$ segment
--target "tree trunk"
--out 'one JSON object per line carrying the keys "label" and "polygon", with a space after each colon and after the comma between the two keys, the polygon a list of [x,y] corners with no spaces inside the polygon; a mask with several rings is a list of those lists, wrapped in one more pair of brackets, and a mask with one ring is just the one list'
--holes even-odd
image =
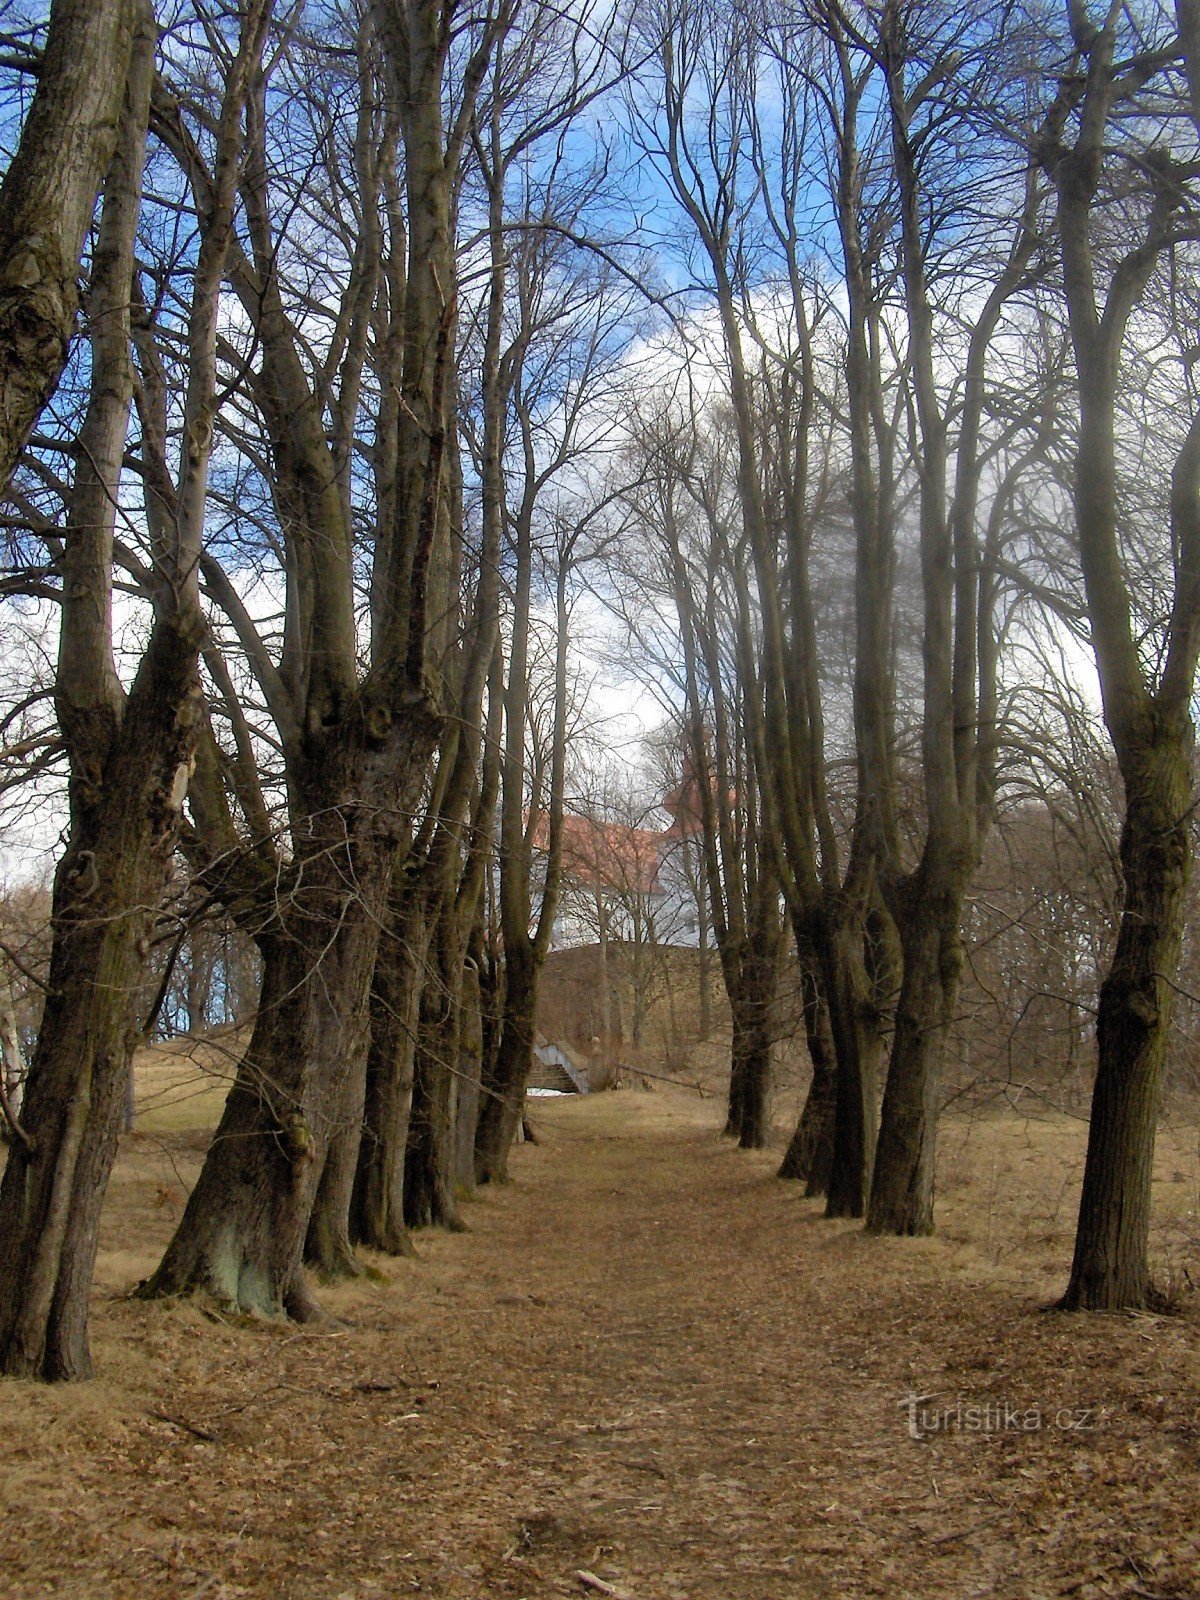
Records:
{"label": "tree trunk", "polygon": [[212,963],[207,951],[198,951],[193,941],[190,952],[190,964],[188,969],[186,987],[187,1029],[190,1034],[202,1033],[207,1026],[209,1008],[212,995]]}
{"label": "tree trunk", "polygon": [[[697,954],[699,1014],[698,1019],[699,1038],[703,1041],[707,1041],[712,1031],[710,916],[705,855],[700,851],[697,873]],[[684,846],[685,850],[691,847],[685,839]]]}
{"label": "tree trunk", "polygon": [[87,1339],[87,1309],[102,1200],[115,1156],[133,1042],[139,1028],[131,1005],[143,979],[152,925],[169,870],[200,713],[196,640],[170,626],[156,628],[98,782],[76,812],[71,842],[56,872],[52,914],[53,938],[48,995],[28,1083],[22,1121],[29,1143],[14,1143],[0,1189],[0,1365],[6,1373],[57,1379],[87,1378],[92,1371]]}
{"label": "tree trunk", "polygon": [[[346,708],[347,727],[329,736],[310,734],[302,767],[306,825],[294,831],[305,846],[275,920],[259,940],[264,963],[263,990],[253,1036],[197,1184],[161,1265],[146,1287],[148,1295],[202,1291],[243,1312],[304,1317],[312,1311],[301,1269],[310,1220],[331,1149],[340,1136],[357,1132],[370,1036],[370,988],[398,839],[390,831],[410,809],[433,742],[434,722],[420,710],[394,718],[385,735],[373,736],[374,716]],[[350,1186],[348,1152],[341,1150],[327,1196],[345,1203],[344,1213],[322,1215],[315,1242],[333,1253],[320,1264],[348,1271]]]}
{"label": "tree trunk", "polygon": [[56,387],[64,365],[78,307],[77,281],[83,244],[103,178],[117,143],[135,25],[142,8],[133,0],[54,0],[38,83],[17,150],[0,187],[0,488],[6,488],[37,418]]}
{"label": "tree trunk", "polygon": [[6,1106],[4,1125],[0,1129],[0,1136],[6,1139],[14,1134],[7,1118],[19,1117],[23,1101],[25,1075],[15,1003],[11,983],[7,971],[0,970],[0,1073]]}
{"label": "tree trunk", "polygon": [[[736,1139],[742,1149],[759,1149],[765,1146],[769,1131],[769,1106],[772,1064],[773,1031],[772,1022],[774,974],[767,980],[762,973],[746,974],[740,993],[730,1001],[733,1014],[733,1036],[729,1096],[724,1136]],[[768,981],[773,992],[766,994],[763,987]]]}
{"label": "tree trunk", "polygon": [[457,1191],[468,1192],[474,1188],[474,1143],[479,1114],[483,1062],[485,1057],[485,1029],[483,987],[481,980],[483,957],[482,940],[476,929],[465,970],[462,1001],[463,1011],[460,1046],[460,1073],[455,1133],[454,1184]]}
{"label": "tree trunk", "polygon": [[748,1068],[748,1053],[743,1025],[739,1006],[735,1007],[731,996],[731,1009],[733,1013],[733,1034],[731,1048],[730,1077],[727,1101],[727,1114],[721,1136],[740,1140],[745,1112],[746,1090],[746,1076]]}
{"label": "tree trunk", "polygon": [[779,1170],[779,1177],[805,1183],[807,1196],[814,1197],[827,1195],[833,1165],[837,1086],[837,1061],[829,1013],[817,978],[810,971],[802,971],[801,978],[806,1036],[812,1072],[811,1083],[792,1138]]}
{"label": "tree trunk", "polygon": [[493,1072],[483,1079],[483,1099],[474,1143],[476,1183],[505,1182],[508,1174],[508,1154],[521,1122],[534,1045],[537,965],[530,941],[506,948],[505,987],[499,1042]]}
{"label": "tree trunk", "polygon": [[262,940],[265,976],[254,1032],[200,1176],[175,1236],[145,1292],[154,1295],[204,1291],[232,1310],[275,1317],[307,1304],[300,1265],[312,1211],[331,1140],[342,1118],[352,1059],[366,1049],[366,1006],[374,932],[360,910],[343,917],[338,935],[329,937],[338,915],[331,905],[328,924],[315,914],[321,897],[308,894],[315,910],[306,923],[291,917],[285,934]]}
{"label": "tree trunk", "polygon": [[376,960],[370,1004],[370,1041],[363,1126],[351,1212],[351,1236],[358,1243],[394,1256],[413,1253],[404,1218],[404,1175],[413,1086],[413,1067],[420,989],[427,962],[428,936],[416,896],[409,896],[407,903],[394,904]]}
{"label": "tree trunk", "polygon": [[746,1032],[740,1096],[740,1113],[737,1133],[739,1149],[763,1149],[768,1141],[772,1053],[771,1029],[763,1020],[760,1012],[750,1024]]}
{"label": "tree trunk", "polygon": [[1072,1271],[1063,1304],[1066,1309],[1118,1310],[1144,1307],[1150,1291],[1147,1257],[1153,1160],[1159,1093],[1172,1009],[1172,976],[1178,969],[1191,860],[1191,728],[1185,711],[1168,724],[1161,720],[1126,776],[1127,811],[1120,845],[1125,897],[1116,951],[1100,991],[1097,1032],[1099,1058]]}
{"label": "tree trunk", "polygon": [[[174,850],[202,714],[197,662],[202,623],[185,592],[157,604],[149,641],[128,695],[117,681],[111,646],[111,558],[113,529],[133,384],[128,307],[153,63],[154,31],[149,9],[138,8],[137,49],[114,91],[126,101],[120,144],[113,150],[92,278],[92,381],[65,536],[56,704],[70,763],[70,839],[55,876],[49,987],[18,1135],[0,1189],[0,1367],[11,1373],[66,1380],[91,1374],[86,1315],[102,1202],[116,1150],[153,924]],[[45,197],[48,213],[37,221],[52,238],[56,197]],[[80,158],[95,130],[87,129],[67,157]],[[68,76],[98,63],[69,63]]]}
{"label": "tree trunk", "polygon": [[359,1152],[362,1140],[365,1105],[368,1048],[362,1048],[348,1063],[340,1115],[328,1146],[307,1229],[304,1254],[305,1261],[325,1282],[360,1276],[363,1269],[355,1254],[351,1218]]}
{"label": "tree trunk", "polygon": [[867,1221],[870,1232],[917,1236],[932,1234],[936,1135],[946,1042],[958,993],[963,957],[960,924],[966,874],[953,872],[949,845],[936,850],[933,872],[924,867],[911,887],[909,901],[899,921],[903,968]]}
{"label": "tree trunk", "polygon": [[861,934],[836,914],[819,945],[831,1033],[837,1065],[833,1141],[827,1190],[826,1215],[832,1218],[859,1218],[865,1216],[875,1162],[877,1079],[880,1044],[877,1014],[872,999],[863,954]]}
{"label": "tree trunk", "polygon": [[466,943],[458,936],[452,907],[435,936],[437,947],[431,957],[437,971],[423,993],[413,1077],[413,1092],[405,1163],[404,1216],[409,1228],[441,1226],[456,1230],[462,1228],[454,1192],[463,963]]}

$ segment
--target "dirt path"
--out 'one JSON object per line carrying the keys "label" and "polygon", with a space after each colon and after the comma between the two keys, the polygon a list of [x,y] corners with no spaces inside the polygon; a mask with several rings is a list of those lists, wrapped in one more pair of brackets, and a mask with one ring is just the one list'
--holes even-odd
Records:
{"label": "dirt path", "polygon": [[[1200,1422],[1196,1323],[1184,1319],[1064,1319],[1003,1284],[974,1282],[922,1245],[868,1240],[771,1178],[773,1157],[740,1155],[717,1140],[712,1105],[667,1092],[554,1103],[538,1113],[544,1143],[518,1152],[515,1183],[468,1208],[469,1234],[422,1239],[420,1260],[387,1264],[388,1285],[354,1285],[326,1297],[355,1326],[322,1335],[226,1326],[190,1305],[148,1308],[106,1297],[96,1323],[103,1382],[67,1393],[6,1386],[0,1411],[4,1472],[2,1595],[350,1598],[420,1594],[463,1600],[588,1594],[581,1570],[635,1600],[775,1600],[787,1596],[1164,1596],[1200,1595]],[[899,1400],[937,1390],[952,1431],[914,1441]],[[170,1222],[143,1176],[140,1248],[148,1265]],[[107,1268],[129,1281],[129,1245]]]}

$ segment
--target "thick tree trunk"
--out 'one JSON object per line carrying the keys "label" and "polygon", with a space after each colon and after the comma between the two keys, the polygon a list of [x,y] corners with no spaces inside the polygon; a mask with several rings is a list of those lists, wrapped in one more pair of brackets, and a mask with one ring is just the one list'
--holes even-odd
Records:
{"label": "thick tree trunk", "polygon": [[[749,899],[748,934],[738,947],[728,952],[723,963],[732,1017],[733,1035],[729,1105],[725,1135],[737,1138],[741,1149],[764,1148],[769,1134],[769,1109],[778,981],[784,946],[784,925],[778,909],[778,883],[772,874],[759,878],[756,873]],[[753,860],[756,855],[748,840]]]}
{"label": "thick tree trunk", "polygon": [[367,998],[373,955],[374,931],[362,907],[346,908],[336,937],[338,910],[329,904],[329,922],[319,915],[324,895],[313,893],[314,885],[304,895],[311,908],[309,919],[289,918],[286,932],[263,939],[264,981],[254,1031],[208,1155],[177,1232],[146,1290],[150,1295],[206,1291],[225,1307],[274,1317],[307,1304],[300,1266],[310,1219],[330,1144],[343,1115],[352,1061],[367,1050]]}
{"label": "thick tree trunk", "polygon": [[731,1008],[733,1012],[733,1034],[731,1048],[730,1073],[726,1120],[722,1130],[722,1137],[738,1140],[741,1136],[745,1111],[748,1052],[744,1030],[739,1013],[741,1008],[734,1008],[731,997]]}
{"label": "thick tree trunk", "polygon": [[758,1017],[752,1022],[746,1032],[741,1074],[740,1099],[737,1133],[739,1149],[763,1149],[768,1141],[772,1058],[771,1030]]}
{"label": "thick tree trunk", "polygon": [[881,1116],[881,1126],[867,1218],[870,1232],[903,1235],[932,1234],[936,1139],[946,1042],[958,993],[962,965],[961,916],[966,874],[954,872],[948,846],[935,853],[933,874],[919,873],[899,925],[903,962],[903,974]]}
{"label": "thick tree trunk", "polygon": [[[1113,118],[1125,116],[1124,69],[1116,65],[1123,19],[1115,11],[1080,44],[1087,69],[1074,149],[1046,143],[1058,198],[1058,232],[1064,266],[1063,279],[1078,378],[1079,416],[1073,497],[1089,621],[1108,727],[1123,777],[1126,807],[1121,843],[1124,901],[1116,951],[1100,991],[1097,1024],[1098,1064],[1073,1265],[1063,1304],[1068,1309],[1112,1310],[1144,1306],[1149,1292],[1148,1235],[1157,1106],[1191,863],[1193,707],[1200,642],[1200,418],[1194,410],[1171,465],[1169,543],[1163,539],[1163,564],[1175,580],[1147,648],[1140,607],[1132,602],[1123,529],[1125,490],[1118,471],[1117,443],[1124,342],[1135,311],[1177,235],[1177,208],[1187,209],[1187,192],[1174,176],[1145,163],[1152,220],[1138,249],[1125,257],[1100,302],[1093,249],[1105,210]],[[1200,102],[1193,7],[1178,7],[1193,115]],[[1149,682],[1145,663],[1157,656],[1160,668]],[[1155,493],[1139,483],[1134,494]]]}
{"label": "thick tree trunk", "polygon": [[865,1216],[875,1162],[877,1082],[880,1043],[877,1014],[864,961],[861,934],[839,917],[833,918],[819,946],[831,1033],[837,1065],[833,1141],[827,1190],[827,1217],[859,1218]]}
{"label": "thick tree trunk", "polygon": [[[370,991],[397,843],[389,828],[409,811],[432,743],[433,723],[418,710],[409,722],[397,717],[381,739],[369,735],[375,719],[347,711],[347,726],[332,736],[311,735],[302,770],[307,824],[295,831],[305,847],[274,921],[259,941],[264,963],[263,990],[254,1032],[199,1179],[161,1265],[145,1289],[149,1295],[202,1291],[243,1312],[304,1317],[312,1310],[301,1269],[313,1208],[331,1149],[341,1134],[353,1137],[370,1036]],[[343,1214],[324,1213],[315,1242],[331,1253],[321,1264],[347,1271],[350,1191],[348,1151],[341,1151],[327,1198],[345,1202]]]}
{"label": "thick tree trunk", "polygon": [[[112,156],[92,278],[91,387],[65,537],[56,703],[70,764],[70,839],[54,880],[49,988],[17,1139],[0,1190],[0,1367],[11,1373],[65,1379],[90,1375],[87,1311],[101,1205],[116,1153],[152,928],[178,833],[202,713],[197,660],[203,624],[183,592],[157,605],[149,642],[127,696],[116,678],[111,645],[111,540],[133,387],[128,307],[153,63],[154,29],[149,7],[137,7],[137,47],[114,82],[87,82],[114,62],[88,55],[88,8],[57,6],[35,107],[0,199],[0,237],[23,204],[40,248],[54,250],[64,208],[75,207],[80,231],[90,218],[96,190],[48,194],[26,160],[43,93],[65,90],[76,114],[102,115],[99,96],[114,96],[113,120],[125,100],[122,137]],[[62,148],[40,152],[53,165],[60,157],[59,182],[79,185],[101,129],[47,126]],[[0,309],[0,351],[12,334],[12,300]],[[91,20],[112,31],[117,8],[96,6]],[[62,59],[64,21],[84,59]],[[0,393],[4,424],[12,424],[13,390]],[[32,368],[16,386],[19,398],[41,379]],[[14,198],[10,183],[24,169],[30,189]],[[71,315],[78,248],[69,263]]]}
{"label": "thick tree trunk", "polygon": [[376,960],[370,1004],[370,1040],[363,1125],[351,1211],[350,1232],[355,1242],[388,1254],[400,1255],[413,1253],[404,1218],[405,1165],[413,1087],[413,1068],[421,983],[426,968],[428,936],[415,895],[393,908]]}
{"label": "thick tree trunk", "polygon": [[747,971],[739,993],[731,999],[733,1030],[729,1097],[724,1136],[737,1139],[740,1149],[760,1149],[766,1146],[769,1130],[769,1113],[772,1064],[774,991],[778,969],[768,971]]}
{"label": "thick tree trunk", "polygon": [[460,1097],[460,1168],[465,1174],[462,1180],[463,1188],[474,1189],[477,1180],[475,1149],[483,1108],[490,1094],[490,1086],[497,1081],[499,1048],[503,1030],[504,963],[489,949],[478,968],[479,1022],[479,1058],[476,1066],[477,1082],[472,1091],[473,1104],[469,1109],[469,1122]]}
{"label": "thick tree trunk", "polygon": [[362,1048],[348,1063],[340,1116],[328,1146],[307,1229],[304,1260],[325,1282],[362,1275],[363,1267],[355,1255],[351,1216],[364,1119],[368,1049]]}
{"label": "thick tree trunk", "polygon": [[9,1373],[59,1379],[88,1377],[87,1307],[102,1199],[115,1155],[137,1022],[132,1008],[142,985],[151,929],[173,852],[200,715],[196,641],[170,625],[157,626],[105,762],[85,792],[80,785],[72,838],[55,877],[49,989],[21,1121],[29,1141],[14,1143],[0,1191],[0,1368]]}
{"label": "thick tree trunk", "polygon": [[1170,725],[1158,727],[1148,745],[1129,766],[1126,782],[1127,812],[1120,845],[1125,897],[1116,951],[1100,991],[1097,1027],[1098,1063],[1072,1272],[1063,1303],[1065,1309],[1118,1310],[1144,1307],[1150,1290],[1147,1258],[1153,1159],[1160,1086],[1172,1006],[1172,977],[1178,968],[1191,860],[1191,729],[1184,711]]}
{"label": "thick tree trunk", "polygon": [[801,977],[806,1037],[812,1072],[812,1078],[796,1127],[778,1174],[782,1178],[805,1183],[807,1196],[814,1197],[827,1195],[833,1165],[837,1086],[837,1060],[830,1017],[818,980],[811,972],[803,971]]}
{"label": "thick tree trunk", "polygon": [[414,1067],[412,1105],[405,1162],[404,1217],[409,1228],[441,1226],[456,1230],[462,1229],[453,1187],[456,1151],[459,1043],[461,1034],[461,990],[463,950],[443,924],[439,938],[450,943],[434,954],[437,973],[423,995]]}

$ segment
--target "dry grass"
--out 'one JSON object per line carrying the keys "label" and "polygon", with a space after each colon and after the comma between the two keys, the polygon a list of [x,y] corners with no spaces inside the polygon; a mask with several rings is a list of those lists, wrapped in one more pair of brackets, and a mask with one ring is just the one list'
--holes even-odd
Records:
{"label": "dry grass", "polygon": [[[145,1065],[142,1092],[170,1125],[125,1140],[106,1215],[94,1310],[98,1382],[68,1391],[6,1384],[0,1434],[5,1483],[0,1595],[348,1600],[420,1594],[451,1600],[525,1600],[585,1594],[581,1570],[636,1600],[780,1600],[785,1597],[1192,1597],[1200,1593],[1200,1337],[1196,1317],[1079,1318],[1043,1309],[1064,1281],[1084,1127],[1065,1118],[999,1114],[947,1120],[942,1146],[941,1235],[932,1241],[870,1240],[771,1176],[778,1152],[739,1154],[718,1138],[721,1102],[672,1089],[541,1103],[535,1114],[543,1142],[516,1151],[515,1182],[468,1207],[469,1234],[422,1236],[417,1259],[378,1263],[389,1280],[325,1291],[346,1326],[318,1333],[228,1322],[196,1304],[140,1305],[123,1292],[154,1265],[201,1159],[203,1138],[161,1052]],[[1195,1135],[1171,1127],[1160,1144],[1158,1249],[1181,1273],[1198,1190]],[[1039,1408],[1042,1427],[908,1437],[900,1397],[937,1391],[942,1403]]]}
{"label": "dry grass", "polygon": [[240,1058],[248,1040],[248,1029],[229,1028],[217,1031],[202,1038],[184,1037],[140,1051],[135,1072],[135,1107],[137,1128],[149,1134],[201,1131],[215,1126]]}

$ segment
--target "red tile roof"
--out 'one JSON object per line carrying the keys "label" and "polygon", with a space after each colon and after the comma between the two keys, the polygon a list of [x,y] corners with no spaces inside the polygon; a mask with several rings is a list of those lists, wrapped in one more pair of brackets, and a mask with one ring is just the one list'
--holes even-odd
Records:
{"label": "red tile roof", "polygon": [[[674,834],[600,821],[590,817],[568,814],[563,817],[562,871],[565,878],[592,888],[607,888],[625,892],[652,893],[658,889],[661,843]],[[546,851],[549,844],[549,819],[542,815],[536,819],[533,834],[534,848]]]}

